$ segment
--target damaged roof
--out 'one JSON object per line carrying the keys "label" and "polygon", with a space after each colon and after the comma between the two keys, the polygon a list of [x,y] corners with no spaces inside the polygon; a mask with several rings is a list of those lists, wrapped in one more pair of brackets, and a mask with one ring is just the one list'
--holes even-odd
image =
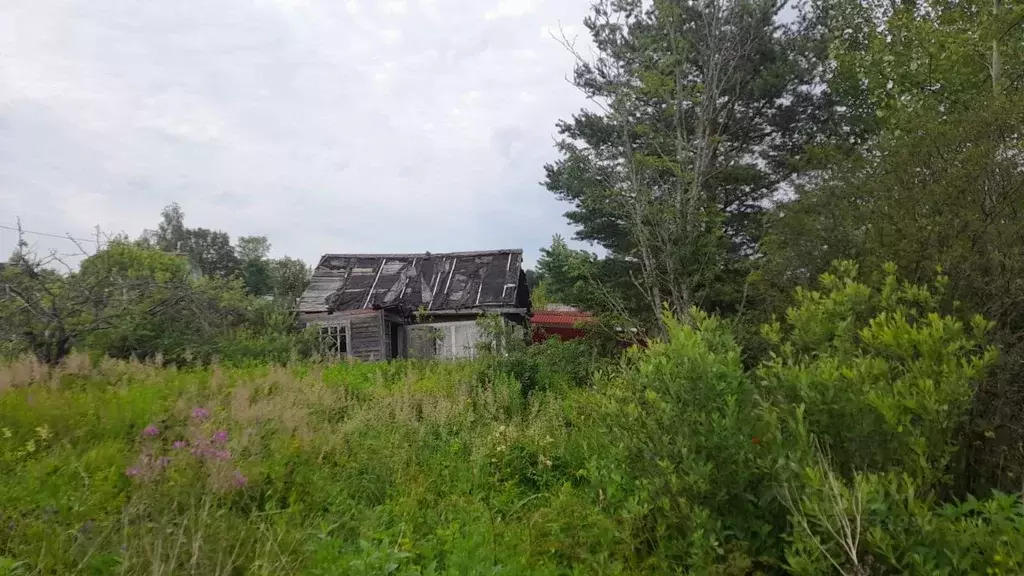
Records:
{"label": "damaged roof", "polygon": [[529,293],[522,267],[522,249],[475,252],[404,254],[324,254],[316,267],[308,287],[299,300],[298,312],[334,312],[386,308],[408,313],[422,308],[431,311],[464,311],[469,312],[513,308],[528,308]]}

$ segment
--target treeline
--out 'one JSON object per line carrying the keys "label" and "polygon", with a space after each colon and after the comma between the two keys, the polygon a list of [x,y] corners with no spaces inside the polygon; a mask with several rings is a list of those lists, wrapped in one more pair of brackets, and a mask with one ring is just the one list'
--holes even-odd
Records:
{"label": "treeline", "polygon": [[254,296],[270,297],[289,303],[299,297],[307,285],[311,272],[310,267],[301,260],[286,256],[276,259],[269,259],[271,244],[266,236],[242,236],[232,245],[230,236],[226,232],[201,228],[190,228],[185,226],[183,209],[176,203],[172,203],[161,212],[162,219],[156,231],[143,234],[138,243],[141,247],[155,248],[165,252],[187,255],[191,263],[203,276],[225,279],[239,279],[243,282],[246,292]]}
{"label": "treeline", "polygon": [[960,439],[966,463],[959,488],[1020,490],[1024,469],[1024,257],[1024,98],[1024,6],[986,2],[869,2],[862,0],[812,0],[784,13],[784,3],[768,0],[692,2],[628,0],[596,3],[586,22],[595,49],[577,64],[573,81],[594,104],[558,124],[560,158],[547,167],[546,188],[573,206],[565,217],[579,228],[576,237],[604,248],[604,257],[571,248],[558,237],[541,257],[535,277],[539,299],[581,306],[605,316],[607,326],[636,328],[638,334],[662,336],[675,317],[692,323],[696,309],[723,315],[733,325],[751,367],[769,352],[757,326],[786,315],[795,289],[808,286],[837,259],[852,260],[869,279],[890,262],[909,283],[930,284],[940,275],[948,278],[942,311],[963,318],[977,311],[996,324],[989,337],[1003,352],[990,377],[980,385]]}
{"label": "treeline", "polygon": [[219,361],[287,361],[294,355],[310,355],[314,342],[295,327],[293,305],[307,284],[311,271],[303,261],[288,257],[269,259],[270,244],[266,236],[239,237],[233,246],[227,232],[185,227],[183,210],[175,203],[164,209],[158,229],[133,240],[124,236],[113,238],[84,259],[77,268],[67,264],[58,253],[38,254],[22,240],[0,273],[0,355],[10,357],[28,353],[47,365],[56,366],[75,348],[100,356],[144,360],[156,358],[181,365]]}

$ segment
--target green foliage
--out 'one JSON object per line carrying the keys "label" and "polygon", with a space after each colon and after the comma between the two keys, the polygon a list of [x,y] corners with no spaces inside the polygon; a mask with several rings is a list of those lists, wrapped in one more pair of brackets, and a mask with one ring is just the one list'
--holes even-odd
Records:
{"label": "green foliage", "polygon": [[723,321],[695,312],[693,324],[670,323],[667,338],[629,355],[620,374],[598,385],[600,393],[582,413],[575,429],[594,428],[579,438],[586,477],[606,508],[625,529],[638,563],[665,571],[782,570],[803,574],[936,573],[1009,569],[1024,560],[1020,552],[1007,552],[1023,535],[1024,508],[1016,497],[998,495],[970,508],[940,502],[949,486],[960,423],[965,420],[973,391],[994,361],[994,351],[983,344],[990,323],[977,318],[967,325],[936,312],[945,278],[934,289],[900,282],[891,266],[878,288],[856,282],[854,265],[840,262],[833,274],[822,275],[820,291],[800,291],[785,319],[762,328],[774,351],[753,371],[744,371],[740,350]]}
{"label": "green foliage", "polygon": [[811,88],[825,55],[814,30],[804,19],[782,24],[780,3],[757,0],[707,4],[630,0],[595,4],[585,23],[593,43],[592,59],[578,62],[573,83],[601,106],[560,122],[559,160],[546,167],[546,187],[572,207],[565,215],[578,229],[577,238],[602,245],[608,256],[585,263],[587,270],[555,275],[554,295],[585,303],[588,309],[634,320],[628,324],[663,329],[663,307],[680,316],[688,315],[691,305],[724,312],[744,308],[744,282],[764,227],[764,215],[781,182],[794,175],[803,146],[820,137],[814,130],[829,119],[823,92]]}
{"label": "green foliage", "polygon": [[760,447],[751,440],[763,434],[755,417],[755,387],[742,368],[739,349],[718,319],[697,314],[694,328],[672,321],[667,340],[652,342],[646,351],[635,350],[626,361],[626,370],[605,384],[597,401],[596,430],[586,442],[586,476],[610,511],[629,527],[629,537],[641,555],[638,561],[658,571],[703,569],[734,563],[746,566],[781,543],[768,538],[780,517],[778,506],[765,496],[765,477],[760,473],[756,458]]}
{"label": "green foliage", "polygon": [[501,375],[507,375],[519,383],[522,394],[526,397],[536,392],[564,391],[569,388],[582,388],[591,386],[596,372],[600,370],[607,356],[600,354],[596,346],[589,340],[581,339],[565,342],[552,338],[538,344],[528,345],[527,336],[521,327],[505,323],[501,317],[484,317],[478,322],[484,332],[484,337],[478,348],[482,378],[489,379]]}
{"label": "green foliage", "polygon": [[142,239],[139,243],[144,246],[157,248],[165,252],[187,254],[193,264],[206,276],[222,279],[241,279],[248,293],[257,296],[270,296],[290,305],[299,297],[304,290],[311,274],[310,268],[301,261],[287,256],[277,259],[269,258],[271,243],[266,236],[242,236],[237,239],[235,246],[231,246],[230,236],[226,232],[185,227],[183,210],[176,202],[162,210],[162,219],[155,237]]}
{"label": "green foliage", "polygon": [[1016,424],[1024,414],[1024,391],[1020,385],[1024,317],[1019,279],[1024,270],[1019,248],[1024,241],[1019,190],[1022,184],[1020,135],[1024,120],[1020,97],[1024,67],[1022,7],[1000,2],[926,2],[884,4],[850,0],[828,0],[816,4],[816,18],[828,42],[831,66],[826,69],[827,94],[842,112],[838,132],[824,133],[808,154],[817,168],[812,177],[794,182],[795,199],[779,206],[762,249],[765,255],[755,279],[755,300],[770,313],[782,313],[794,287],[809,284],[836,259],[849,259],[870,270],[893,261],[912,283],[928,283],[938,266],[951,278],[947,293],[955,301],[995,322],[991,338],[1004,352],[998,366],[975,399],[970,423],[964,429],[966,472],[958,480],[960,491],[1017,490],[1024,475],[1024,433]]}
{"label": "green foliage", "polygon": [[46,363],[52,365],[60,362],[74,346],[112,330],[119,330],[141,318],[152,318],[164,313],[189,294],[188,265],[183,259],[173,255],[137,246],[121,240],[114,240],[103,250],[83,261],[79,270],[61,274],[49,266],[54,260],[20,252],[14,264],[4,270],[4,289],[8,296],[0,302],[0,332]]}
{"label": "green foliage", "polygon": [[[218,358],[226,362],[286,362],[293,357],[308,357],[313,353],[312,335],[298,331],[292,308],[308,282],[309,270],[303,262],[286,257],[275,261],[266,259],[271,246],[265,237],[241,237],[236,255],[226,234],[185,228],[182,209],[174,203],[166,209],[156,237],[133,242],[117,237],[82,262],[79,269],[60,273],[52,266],[60,261],[54,256],[39,258],[21,246],[10,265],[4,268],[0,280],[0,357],[11,358],[28,351],[48,365],[58,365],[74,346],[98,356],[144,359],[157,358],[177,364],[206,363]],[[231,258],[243,263],[240,270],[230,262]],[[231,251],[230,258],[222,253],[226,245]],[[196,274],[196,263],[204,274]]]}
{"label": "green foliage", "polygon": [[192,278],[187,258],[123,241],[117,241],[83,261],[79,273],[59,278],[59,285],[88,286],[91,298],[81,310],[82,321],[96,322],[97,317],[104,319],[105,323],[86,333],[75,333],[77,346],[99,356],[145,359],[158,358],[176,364],[205,363],[217,358],[227,362],[286,362],[294,356],[308,357],[313,349],[310,335],[298,331],[291,311],[287,305],[252,297],[240,280],[225,280],[212,277]]}
{"label": "green foliage", "polygon": [[594,256],[584,251],[572,250],[561,236],[555,235],[549,248],[541,248],[541,254],[537,264],[537,272],[541,279],[542,294],[551,302],[592,309],[600,304],[596,295],[591,292],[592,276],[596,271]]}
{"label": "green foliage", "polygon": [[0,271],[0,284],[4,293],[0,300],[0,339],[3,343],[3,351],[9,356],[26,352],[34,355],[43,362],[52,363],[57,362],[70,351],[73,340],[80,331],[87,331],[92,324],[86,310],[74,304],[76,300],[73,287],[58,272],[41,267],[38,262],[18,253],[9,265]]}
{"label": "green foliage", "polygon": [[299,298],[308,285],[312,272],[311,268],[301,260],[286,256],[269,261],[269,272],[271,287],[271,292],[275,298],[290,305]]}
{"label": "green foliage", "polygon": [[822,291],[798,291],[795,304],[787,313],[785,327],[777,323],[765,327],[764,333],[776,349],[757,371],[766,395],[770,399],[772,419],[781,421],[788,433],[796,434],[806,452],[813,437],[821,441],[831,453],[837,470],[848,475],[855,471],[901,471],[920,488],[931,493],[948,481],[956,434],[966,417],[975,385],[982,381],[996,358],[995,350],[982,344],[990,323],[976,316],[968,327],[957,319],[937,314],[938,298],[929,287],[900,283],[891,266],[879,290],[872,290],[855,280],[856,268],[850,263],[841,263],[834,272],[821,276]]}
{"label": "green foliage", "polygon": [[192,259],[205,276],[220,279],[228,279],[237,275],[240,270],[240,262],[230,241],[230,237],[226,232],[199,228],[187,229],[186,239],[181,249]]}
{"label": "green foliage", "polygon": [[794,535],[786,554],[788,569],[794,574],[863,573],[902,574],[1017,574],[1024,566],[1024,556],[1020,551],[1024,536],[1024,512],[1019,495],[996,493],[983,502],[971,497],[962,503],[936,504],[919,493],[913,481],[897,474],[859,474],[851,481],[843,481],[833,476],[826,466],[808,469],[805,479],[805,494],[793,508]]}
{"label": "green foliage", "polygon": [[[950,500],[942,490],[971,390],[993,358],[982,342],[989,325],[980,319],[966,325],[935,312],[940,290],[899,282],[891,269],[877,286],[857,282],[853,265],[842,264],[813,291],[802,292],[784,320],[764,327],[775,352],[758,367],[748,371],[726,321],[694,311],[688,324],[670,319],[665,338],[628,352],[616,367],[584,361],[586,340],[526,347],[522,333],[494,318],[483,321],[495,336],[472,362],[294,363],[286,367],[244,363],[187,369],[74,356],[52,371],[28,359],[0,369],[0,558],[16,571],[41,574],[126,573],[301,574],[652,574],[890,574],[1019,573],[1024,563],[1024,508],[1017,494]],[[254,310],[248,325],[276,333],[287,319],[271,307]]]}
{"label": "green foliage", "polygon": [[[554,406],[536,406],[529,421],[516,384],[502,377],[477,387],[473,365],[410,363],[230,369],[179,370],[108,361],[92,366],[77,360],[31,386],[5,390],[0,396],[0,417],[10,437],[0,432],[0,505],[3,511],[0,556],[32,573],[189,572],[212,574],[457,573],[555,573],[583,558],[571,542],[583,543],[596,530],[583,523],[569,541],[560,537],[578,527],[563,522],[595,514],[574,500],[572,489],[563,486],[564,471],[551,461],[558,412]],[[21,375],[18,365],[4,368],[5,379]],[[551,496],[530,498],[538,489]],[[34,408],[24,410],[28,395]]]}

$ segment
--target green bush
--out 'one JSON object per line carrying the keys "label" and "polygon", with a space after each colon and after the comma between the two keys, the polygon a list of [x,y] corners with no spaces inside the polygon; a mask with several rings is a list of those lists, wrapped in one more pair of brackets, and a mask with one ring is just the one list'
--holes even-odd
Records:
{"label": "green bush", "polygon": [[528,396],[534,392],[543,392],[561,390],[572,387],[582,388],[592,386],[595,374],[607,364],[607,358],[601,355],[593,342],[586,339],[563,341],[554,336],[538,344],[528,344],[525,330],[518,326],[508,324],[496,317],[484,317],[479,322],[485,336],[478,349],[482,377],[487,378],[499,374],[508,374],[519,383],[524,396]]}
{"label": "green bush", "polygon": [[765,497],[766,478],[757,463],[761,428],[754,414],[756,406],[755,387],[743,371],[739,348],[719,319],[696,313],[693,327],[670,321],[666,340],[651,342],[647,350],[634,350],[627,356],[623,372],[603,383],[595,400],[595,413],[582,440],[582,464],[599,500],[626,526],[640,563],[661,570],[706,568],[721,564],[752,567],[754,560],[780,545],[770,537],[780,516],[778,505]]}
{"label": "green bush", "polygon": [[878,288],[859,282],[848,264],[823,277],[820,290],[800,293],[785,319],[763,328],[772,353],[750,370],[727,322],[694,311],[689,323],[670,321],[665,339],[629,351],[616,365],[586,364],[582,344],[550,342],[528,348],[521,340],[497,340],[474,361],[267,365],[247,361],[273,349],[275,316],[270,308],[258,330],[232,343],[234,361],[195,368],[73,356],[53,370],[30,358],[0,367],[0,569],[12,574],[663,574],[1019,574],[1024,568],[1024,508],[1018,495],[996,494],[956,501],[947,496],[959,424],[995,352],[984,345],[985,321],[962,322],[935,312],[939,289],[899,284],[892,270]]}
{"label": "green bush", "polygon": [[[878,289],[856,281],[854,266],[840,263],[834,273],[822,276],[821,291],[801,291],[785,319],[762,329],[773,351],[754,371],[744,372],[740,349],[721,320],[693,311],[693,324],[669,322],[667,338],[628,355],[620,374],[602,382],[577,423],[577,459],[600,503],[617,518],[628,535],[635,562],[661,570],[708,571],[790,570],[797,573],[932,573],[930,567],[957,572],[966,561],[995,570],[1019,562],[1023,552],[1010,552],[1009,544],[1020,539],[1024,511],[1013,497],[998,496],[958,516],[959,506],[939,501],[949,483],[958,430],[970,405],[973,388],[996,357],[994,350],[983,345],[988,323],[976,317],[968,325],[936,312],[944,278],[933,288],[900,284],[891,267]],[[969,542],[950,537],[972,521],[976,535]],[[856,537],[843,529],[858,525]],[[922,549],[925,537],[935,539]]]}
{"label": "green bush", "polygon": [[[997,355],[993,348],[984,346],[984,338],[990,324],[978,316],[967,326],[953,317],[939,315],[936,291],[923,286],[901,285],[891,267],[880,289],[874,290],[856,281],[856,268],[846,263],[821,279],[822,291],[798,291],[795,306],[788,310],[785,324],[774,323],[762,330],[775,350],[757,371],[766,417],[778,423],[780,436],[772,441],[786,443],[787,451],[808,454],[812,438],[824,443],[840,473],[898,471],[908,475],[922,488],[933,492],[949,482],[951,458],[956,448],[956,433],[965,420],[976,383],[981,381]],[[940,276],[937,290],[945,284]]]}

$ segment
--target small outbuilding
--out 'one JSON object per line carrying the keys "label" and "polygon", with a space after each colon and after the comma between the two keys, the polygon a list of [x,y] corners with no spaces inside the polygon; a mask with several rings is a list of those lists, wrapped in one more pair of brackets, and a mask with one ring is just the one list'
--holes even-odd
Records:
{"label": "small outbuilding", "polygon": [[557,304],[549,304],[542,310],[534,311],[530,320],[532,339],[533,343],[540,343],[552,337],[565,341],[583,338],[586,333],[586,328],[596,322],[596,318],[591,313],[569,306]]}
{"label": "small outbuilding", "polygon": [[319,330],[322,355],[373,361],[410,357],[423,358],[472,358],[484,335],[477,321],[484,314],[498,315],[508,323],[525,327],[530,311],[530,295],[522,265],[522,249],[474,252],[403,254],[324,254],[316,267],[309,285],[297,304],[298,321],[305,326],[315,326]]}

